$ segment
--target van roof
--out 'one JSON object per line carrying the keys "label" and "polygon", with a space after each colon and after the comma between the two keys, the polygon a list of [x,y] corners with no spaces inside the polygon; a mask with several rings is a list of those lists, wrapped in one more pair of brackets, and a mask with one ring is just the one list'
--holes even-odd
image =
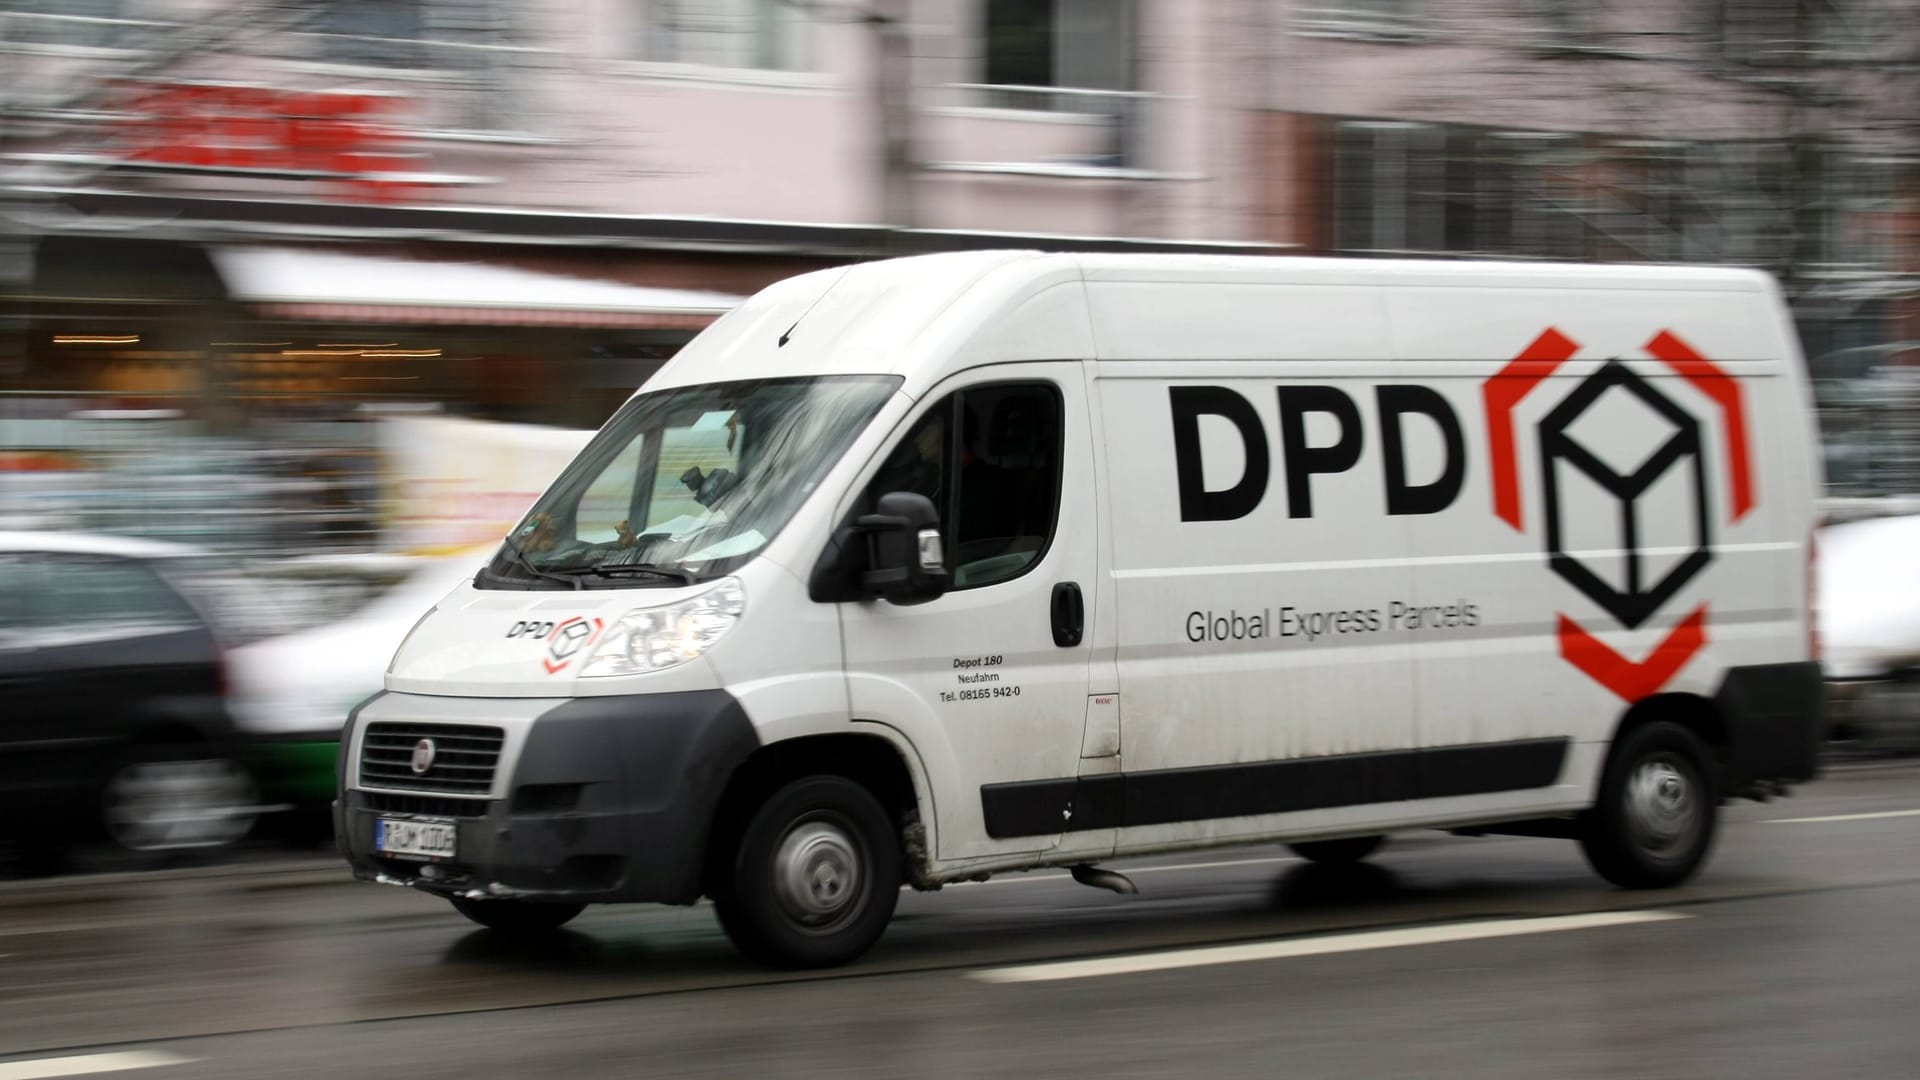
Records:
{"label": "van roof", "polygon": [[726,314],[658,372],[645,389],[788,375],[900,374],[909,376],[909,394],[922,379],[944,377],[954,365],[939,358],[965,348],[964,366],[1007,360],[1096,356],[1083,288],[1060,291],[1061,305],[1036,305],[1037,298],[1063,285],[1110,283],[1409,286],[1704,292],[1759,294],[1774,288],[1765,274],[1748,269],[1699,266],[1173,254],[1068,254],[1007,250],[925,255],[864,263],[804,274],[775,283]]}

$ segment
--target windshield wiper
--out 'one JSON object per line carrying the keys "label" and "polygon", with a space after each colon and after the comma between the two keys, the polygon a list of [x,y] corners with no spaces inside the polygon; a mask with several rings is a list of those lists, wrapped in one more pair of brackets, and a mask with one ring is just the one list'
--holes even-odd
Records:
{"label": "windshield wiper", "polygon": [[568,584],[576,591],[582,590],[584,585],[581,579],[541,569],[535,566],[509,536],[504,543],[504,548],[512,555],[512,560],[516,566],[534,577]]}
{"label": "windshield wiper", "polygon": [[678,567],[646,563],[620,563],[564,569],[556,572],[577,583],[586,575],[611,578],[630,576],[651,576],[675,580],[691,585],[699,583],[700,579],[694,572]]}

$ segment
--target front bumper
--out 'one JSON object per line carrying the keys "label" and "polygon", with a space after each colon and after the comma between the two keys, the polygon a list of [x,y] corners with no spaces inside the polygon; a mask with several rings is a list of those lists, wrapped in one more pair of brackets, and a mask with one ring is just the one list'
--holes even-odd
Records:
{"label": "front bumper", "polygon": [[[475,709],[462,704],[480,701],[495,725],[508,701],[383,694],[355,710],[340,762],[346,784],[334,809],[338,844],[359,878],[410,886],[445,895],[573,902],[692,902],[700,896],[710,824],[728,779],[759,744],[753,727],[731,695],[718,690],[527,703],[539,712],[514,724],[485,799],[361,785],[352,755],[366,724],[397,718],[413,725],[474,723]],[[455,825],[455,856],[440,861],[389,855],[374,850],[375,821],[381,817],[451,819]]]}

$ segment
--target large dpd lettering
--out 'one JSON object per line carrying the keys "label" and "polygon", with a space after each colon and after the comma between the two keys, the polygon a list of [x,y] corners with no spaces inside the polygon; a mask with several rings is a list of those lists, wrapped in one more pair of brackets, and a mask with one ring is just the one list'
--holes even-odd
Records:
{"label": "large dpd lettering", "polygon": [[[1279,388],[1281,438],[1287,485],[1288,516],[1294,518],[1312,517],[1311,476],[1316,473],[1330,474],[1348,471],[1358,462],[1363,448],[1363,437],[1358,409],[1350,397],[1333,386],[1292,386]],[[1305,417],[1316,412],[1332,415],[1339,423],[1340,433],[1334,444],[1322,447],[1308,445]]]}
{"label": "large dpd lettering", "polygon": [[[1376,398],[1382,429],[1388,514],[1394,516],[1432,514],[1445,509],[1456,500],[1464,484],[1466,456],[1462,425],[1442,395],[1428,387],[1416,385],[1389,385],[1376,388]],[[1408,485],[1402,418],[1411,413],[1432,419],[1442,436],[1445,458],[1440,477],[1426,485]]]}
{"label": "large dpd lettering", "polygon": [[[1271,470],[1267,434],[1252,402],[1234,390],[1219,386],[1185,386],[1168,388],[1181,521],[1229,521],[1250,515],[1264,498]],[[1443,395],[1421,384],[1376,386],[1375,399],[1381,425],[1387,513],[1393,516],[1436,514],[1456,501],[1465,483],[1466,451],[1462,425]],[[1278,387],[1279,428],[1290,518],[1313,517],[1311,482],[1314,474],[1336,474],[1352,470],[1362,456],[1365,436],[1360,410],[1353,397],[1334,385],[1293,385]],[[1215,416],[1232,424],[1242,443],[1245,464],[1238,480],[1223,490],[1206,489],[1199,418]],[[1439,477],[1427,483],[1409,483],[1403,422],[1409,414],[1425,417],[1436,425],[1444,445]],[[1338,432],[1331,443],[1313,446],[1308,437],[1308,416],[1321,413],[1333,418]]]}
{"label": "large dpd lettering", "polygon": [[[1249,401],[1231,390],[1213,386],[1170,387],[1169,391],[1181,521],[1219,521],[1239,519],[1252,512],[1263,498],[1269,479],[1269,457],[1267,441],[1258,415]],[[1237,430],[1244,446],[1245,465],[1241,478],[1233,486],[1219,491],[1207,491],[1204,484],[1199,419],[1204,414],[1228,419]]]}

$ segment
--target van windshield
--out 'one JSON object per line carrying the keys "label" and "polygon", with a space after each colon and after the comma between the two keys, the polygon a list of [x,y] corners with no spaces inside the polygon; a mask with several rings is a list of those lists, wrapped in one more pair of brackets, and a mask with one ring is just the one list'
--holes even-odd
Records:
{"label": "van windshield", "polygon": [[482,588],[548,589],[674,586],[729,574],[773,539],[902,380],[895,376],[840,376],[759,380],[675,388],[638,396],[621,408],[535,504],[475,583]]}

